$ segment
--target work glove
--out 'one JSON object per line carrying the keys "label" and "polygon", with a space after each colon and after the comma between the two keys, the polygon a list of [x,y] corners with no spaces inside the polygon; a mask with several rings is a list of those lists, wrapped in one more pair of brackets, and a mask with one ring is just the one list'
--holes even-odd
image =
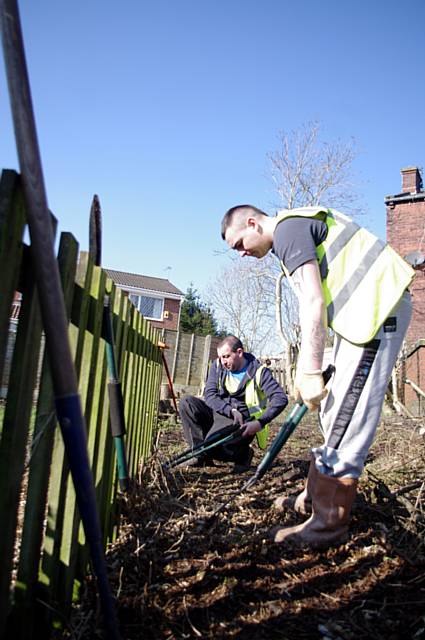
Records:
{"label": "work glove", "polygon": [[328,392],[324,385],[322,370],[306,371],[297,371],[294,386],[295,390],[295,396],[296,402],[304,403],[310,411],[319,409],[321,400],[326,396]]}

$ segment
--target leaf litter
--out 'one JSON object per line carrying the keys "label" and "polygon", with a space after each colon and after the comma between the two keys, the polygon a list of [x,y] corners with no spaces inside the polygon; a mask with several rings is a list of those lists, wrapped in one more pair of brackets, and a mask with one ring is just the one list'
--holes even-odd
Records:
{"label": "leaf litter", "polygon": [[[425,639],[425,440],[420,424],[397,416],[383,418],[368,457],[353,510],[349,541],[321,551],[274,544],[268,532],[278,524],[293,525],[303,519],[290,511],[282,516],[271,507],[279,494],[294,495],[301,491],[308,471],[309,448],[320,441],[315,415],[307,415],[288,441],[268,473],[251,488],[235,497],[216,518],[210,518],[217,508],[244,485],[263,456],[256,448],[251,471],[235,475],[230,464],[220,463],[213,467],[162,470],[164,460],[185,448],[180,426],[163,422],[159,428],[154,455],[142,465],[139,478],[128,494],[120,496],[121,519],[119,534],[106,553],[108,571],[123,640],[169,640],[189,638],[255,640],[267,639],[392,640],[399,638]],[[62,636],[84,640],[103,636],[94,580],[90,575],[82,586],[80,601],[74,606],[67,631]],[[278,423],[271,425],[272,437],[280,428]]]}

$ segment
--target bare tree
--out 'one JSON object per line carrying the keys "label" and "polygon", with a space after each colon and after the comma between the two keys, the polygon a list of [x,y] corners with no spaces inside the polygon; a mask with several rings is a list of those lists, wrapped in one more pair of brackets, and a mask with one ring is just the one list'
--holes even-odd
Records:
{"label": "bare tree", "polygon": [[265,348],[270,348],[270,343],[275,338],[274,317],[274,278],[270,274],[270,260],[267,258],[260,261],[248,258],[241,259],[237,257],[231,259],[228,266],[222,268],[203,296],[212,308],[219,322],[241,339],[246,349],[257,354],[262,354]]}
{"label": "bare tree", "polygon": [[362,210],[354,185],[353,163],[358,154],[354,139],[347,142],[337,141],[330,143],[319,140],[320,127],[318,122],[311,122],[292,132],[280,131],[278,135],[278,148],[267,155],[270,165],[270,176],[279,199],[275,206],[288,209],[322,204],[334,208],[349,208],[351,216],[358,215]]}

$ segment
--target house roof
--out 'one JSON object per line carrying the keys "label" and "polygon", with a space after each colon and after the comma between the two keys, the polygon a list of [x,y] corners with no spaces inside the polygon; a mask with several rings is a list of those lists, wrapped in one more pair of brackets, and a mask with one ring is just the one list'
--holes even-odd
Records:
{"label": "house roof", "polygon": [[185,294],[171,283],[168,279],[154,277],[131,273],[108,269],[104,269],[108,276],[119,286],[123,288],[130,287],[128,288],[140,289],[176,295],[184,297]]}

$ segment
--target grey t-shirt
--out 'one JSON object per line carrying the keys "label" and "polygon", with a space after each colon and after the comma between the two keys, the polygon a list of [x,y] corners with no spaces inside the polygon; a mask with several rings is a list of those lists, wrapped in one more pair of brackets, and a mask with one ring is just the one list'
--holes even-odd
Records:
{"label": "grey t-shirt", "polygon": [[315,219],[303,217],[292,217],[284,220],[277,225],[274,233],[272,251],[284,264],[290,274],[307,261],[317,259],[316,247],[322,243],[326,237],[327,233],[327,226],[325,222]]}

